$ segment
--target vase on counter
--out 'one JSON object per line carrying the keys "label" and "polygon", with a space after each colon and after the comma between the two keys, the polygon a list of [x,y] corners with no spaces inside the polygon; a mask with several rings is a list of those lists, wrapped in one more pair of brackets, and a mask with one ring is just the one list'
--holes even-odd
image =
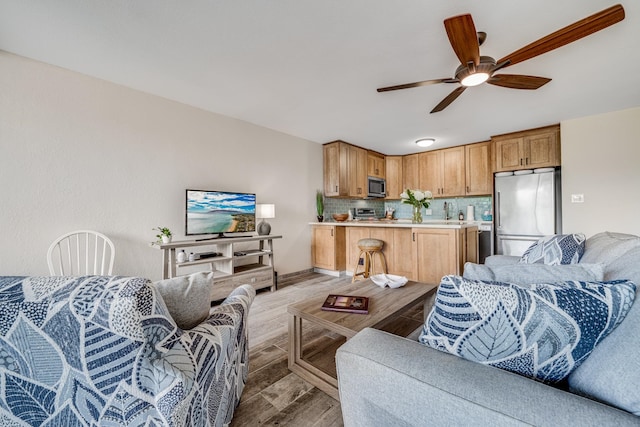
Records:
{"label": "vase on counter", "polygon": [[318,222],[323,222],[323,217],[324,219],[323,215],[317,215],[317,218]]}
{"label": "vase on counter", "polygon": [[423,219],[422,217],[421,206],[417,206],[413,205],[412,219],[412,223],[416,223],[417,224],[422,223]]}

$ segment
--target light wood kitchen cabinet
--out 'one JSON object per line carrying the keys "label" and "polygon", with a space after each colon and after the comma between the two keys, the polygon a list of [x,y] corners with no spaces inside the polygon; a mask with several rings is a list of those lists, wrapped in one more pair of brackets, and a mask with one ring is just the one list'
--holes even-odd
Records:
{"label": "light wood kitchen cabinet", "polygon": [[420,185],[419,178],[419,154],[412,154],[403,156],[403,189],[418,189]]}
{"label": "light wood kitchen cabinet", "polygon": [[357,245],[358,240],[365,238],[374,238],[384,241],[382,252],[385,258],[388,273],[403,276],[413,280],[413,261],[411,255],[412,246],[411,243],[411,228],[362,227],[346,227],[346,253],[347,257],[346,264],[346,270],[352,273],[354,272],[358,261],[359,249]]}
{"label": "light wood kitchen cabinet", "polygon": [[312,226],[312,265],[317,268],[336,271],[343,271],[345,268],[345,227],[337,226]]}
{"label": "light wood kitchen cabinet", "polygon": [[389,265],[389,273],[406,277],[411,280],[415,280],[414,275],[414,266],[411,254],[412,249],[411,232],[411,228],[394,228],[393,231],[393,237],[391,249],[391,256],[387,257]]}
{"label": "light wood kitchen cabinet", "polygon": [[349,153],[348,158],[348,170],[349,196],[356,198],[363,198],[367,197],[367,177],[366,173],[367,163],[367,151],[361,148],[349,145],[348,150]]}
{"label": "light wood kitchen cabinet", "polygon": [[358,260],[359,250],[357,243],[360,239],[369,238],[371,233],[371,227],[347,227],[346,234],[346,270],[354,273]]}
{"label": "light wood kitchen cabinet", "polygon": [[464,263],[467,262],[478,263],[479,259],[479,230],[476,228],[468,228],[464,230],[466,239],[463,243],[463,247],[464,247],[466,251],[466,255],[462,263],[460,272],[464,272]]}
{"label": "light wood kitchen cabinet", "polygon": [[453,197],[465,194],[465,146],[460,146],[452,148],[421,153],[418,155],[419,161],[418,172],[419,170],[419,188],[425,190],[431,191],[434,197]]}
{"label": "light wood kitchen cabinet", "polygon": [[352,145],[341,141],[334,141],[323,146],[323,166],[324,194],[328,197],[341,197],[364,198],[367,196],[367,150]]}
{"label": "light wood kitchen cabinet", "polygon": [[324,195],[327,197],[333,197],[348,196],[347,167],[348,169],[347,161],[348,157],[347,144],[337,141],[323,145],[323,169]]}
{"label": "light wood kitchen cabinet", "polygon": [[417,229],[412,229],[412,235],[414,274],[415,280],[427,283],[439,284],[443,276],[449,274],[460,274],[459,256],[460,250],[459,230],[453,229]]}
{"label": "light wood kitchen cabinet", "polygon": [[386,167],[385,162],[385,156],[376,152],[368,151],[367,156],[367,175],[384,179],[386,175],[385,172]]}
{"label": "light wood kitchen cabinet", "polygon": [[477,226],[463,229],[430,229],[412,228],[412,250],[415,280],[428,283],[440,283],[442,277],[451,274],[462,275],[465,262],[477,262]]}
{"label": "light wood kitchen cabinet", "polygon": [[560,153],[560,130],[559,125],[555,125],[546,127],[492,137],[495,147],[495,172],[560,166],[561,162]]}
{"label": "light wood kitchen cabinet", "polygon": [[465,189],[466,196],[475,195],[487,195],[492,193],[493,186],[491,160],[491,141],[465,145],[465,180],[466,184]]}
{"label": "light wood kitchen cabinet", "polygon": [[402,156],[385,156],[385,163],[386,187],[386,200],[396,200],[400,198],[400,193],[404,190],[403,185],[403,160]]}

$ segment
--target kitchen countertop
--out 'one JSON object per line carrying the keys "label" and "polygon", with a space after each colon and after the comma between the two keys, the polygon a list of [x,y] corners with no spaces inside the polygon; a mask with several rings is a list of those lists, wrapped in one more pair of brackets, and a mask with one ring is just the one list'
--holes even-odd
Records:
{"label": "kitchen countertop", "polygon": [[436,228],[461,229],[473,227],[477,227],[481,225],[492,224],[492,221],[467,221],[451,220],[447,221],[443,220],[425,220],[420,224],[413,224],[410,219],[400,219],[394,220],[376,219],[374,220],[363,220],[341,221],[311,222],[310,225],[331,226],[344,226],[367,227],[405,228]]}

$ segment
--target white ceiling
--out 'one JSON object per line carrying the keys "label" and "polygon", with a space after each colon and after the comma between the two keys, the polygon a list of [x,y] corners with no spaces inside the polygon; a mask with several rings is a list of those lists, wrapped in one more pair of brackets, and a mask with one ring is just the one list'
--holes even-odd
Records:
{"label": "white ceiling", "polygon": [[554,80],[536,91],[514,90],[485,84],[467,90],[443,112],[428,114],[456,85],[443,84],[377,94],[377,87],[452,76],[458,63],[443,27],[444,18],[471,12],[478,31],[489,34],[480,52],[497,59],[558,29],[615,4],[610,0],[540,0],[534,1],[492,0],[477,1],[385,0],[0,0],[0,49],[320,143],[340,139],[387,154],[405,154],[420,151],[412,142],[421,137],[435,137],[438,148],[486,140],[492,135],[557,123],[567,119],[640,106],[640,85],[634,76],[640,74],[640,1],[622,0],[627,16],[622,22],[554,51],[513,66],[504,72],[549,77]]}

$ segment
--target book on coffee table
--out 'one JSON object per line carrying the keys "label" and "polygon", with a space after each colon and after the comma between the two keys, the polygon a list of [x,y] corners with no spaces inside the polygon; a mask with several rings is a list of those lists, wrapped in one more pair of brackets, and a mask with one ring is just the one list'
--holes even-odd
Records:
{"label": "book on coffee table", "polygon": [[347,312],[361,314],[368,314],[369,297],[353,296],[330,294],[322,305],[321,309],[327,311]]}

